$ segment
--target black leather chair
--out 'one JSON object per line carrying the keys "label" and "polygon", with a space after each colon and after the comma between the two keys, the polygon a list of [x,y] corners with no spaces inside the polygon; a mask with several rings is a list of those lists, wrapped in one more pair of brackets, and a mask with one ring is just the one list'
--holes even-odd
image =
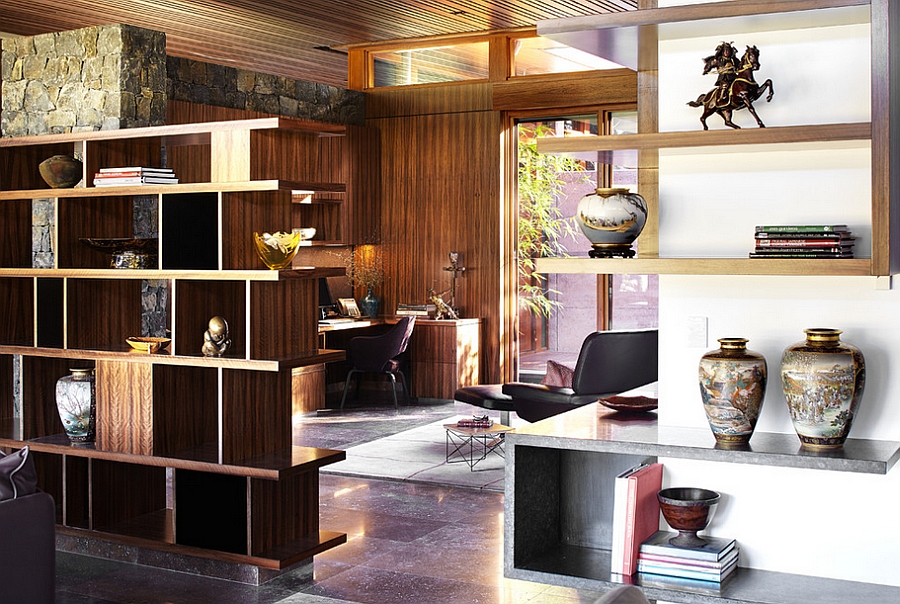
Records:
{"label": "black leather chair", "polygon": [[3,547],[3,553],[0,557],[0,574],[3,578],[0,590],[0,601],[14,603],[53,604],[55,596],[55,520],[55,503],[51,496],[43,492],[36,493],[0,502],[0,541]]}
{"label": "black leather chair", "polygon": [[395,408],[399,408],[396,390],[396,375],[400,376],[402,388],[409,401],[409,393],[404,375],[401,369],[401,364],[397,357],[406,351],[415,323],[415,317],[404,317],[386,333],[375,336],[358,336],[350,339],[348,354],[352,367],[347,376],[340,406],[342,411],[353,374],[370,372],[386,374],[390,377]]}
{"label": "black leather chair", "polygon": [[589,403],[595,402],[600,398],[613,395],[657,381],[658,363],[658,330],[619,330],[595,332],[587,336],[582,345],[574,371],[572,388],[517,382],[503,384],[502,392],[512,398],[517,415],[532,423]]}

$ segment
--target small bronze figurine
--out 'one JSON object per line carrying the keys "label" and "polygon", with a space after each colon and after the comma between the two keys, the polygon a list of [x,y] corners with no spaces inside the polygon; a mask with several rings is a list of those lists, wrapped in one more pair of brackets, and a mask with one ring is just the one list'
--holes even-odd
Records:
{"label": "small bronze figurine", "polygon": [[428,295],[431,302],[436,306],[435,319],[439,320],[444,319],[457,319],[459,318],[457,314],[443,299],[441,294],[436,293],[433,288],[428,288]]}
{"label": "small bronze figurine", "polygon": [[450,252],[449,254],[450,266],[443,269],[452,273],[451,282],[449,307],[456,308],[457,279],[462,273],[466,271],[466,268],[459,266],[459,252]]}
{"label": "small bronze figurine", "polygon": [[201,350],[204,356],[221,356],[230,347],[231,341],[229,336],[228,325],[225,319],[220,316],[216,316],[209,320],[208,328],[204,333],[204,342]]}
{"label": "small bronze figurine", "polygon": [[731,43],[723,42],[717,47],[715,54],[704,59],[703,76],[714,71],[718,74],[716,88],[687,103],[690,107],[704,107],[703,112],[700,118],[704,130],[708,130],[706,119],[715,112],[722,117],[726,125],[736,129],[741,129],[731,120],[733,111],[746,108],[753,116],[761,129],[765,127],[752,104],[762,96],[764,91],[769,90],[765,101],[770,102],[774,94],[773,82],[769,78],[760,86],[754,79],[753,72],[759,69],[759,51],[756,46],[748,46],[746,51],[738,62],[737,51]]}

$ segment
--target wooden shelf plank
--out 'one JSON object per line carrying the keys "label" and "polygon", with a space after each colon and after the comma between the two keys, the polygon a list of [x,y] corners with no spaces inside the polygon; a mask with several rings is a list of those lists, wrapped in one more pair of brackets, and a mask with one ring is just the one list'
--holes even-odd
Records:
{"label": "wooden shelf plank", "polygon": [[[115,528],[104,530],[90,530],[58,525],[56,530],[60,534],[79,538],[96,539],[128,546],[237,564],[243,564],[276,570],[282,570],[298,562],[346,542],[346,534],[322,530],[303,539],[297,540],[256,556],[244,555],[176,544],[166,539],[165,513],[162,511],[143,521],[144,531],[153,531],[153,536],[134,535],[112,532]],[[127,526],[122,530],[129,530]]]}
{"label": "wooden shelf plank", "polygon": [[324,466],[344,460],[346,456],[345,451],[307,447],[293,446],[288,450],[260,455],[232,463],[219,463],[218,448],[212,444],[164,455],[139,454],[100,449],[96,443],[72,443],[66,435],[62,433],[24,441],[14,438],[17,426],[13,420],[5,420],[0,423],[0,446],[19,449],[27,445],[32,451],[76,457],[96,459],[145,466],[171,468],[226,475],[272,480],[277,480],[318,469]]}
{"label": "wooden shelf plank", "polygon": [[871,124],[867,122],[833,124],[772,127],[756,129],[692,131],[688,132],[670,132],[600,136],[581,136],[540,138],[537,143],[539,152],[549,154],[563,154],[596,151],[634,150],[745,145],[754,145],[871,140]]}
{"label": "wooden shelf plank", "polygon": [[196,270],[188,269],[184,270],[116,269],[45,269],[23,268],[0,268],[0,277],[45,278],[112,279],[124,279],[157,280],[164,279],[218,281],[277,281],[291,279],[316,279],[322,277],[336,277],[345,275],[346,269],[342,267],[296,267],[283,270]]}
{"label": "wooden shelf plank", "polygon": [[346,133],[346,126],[285,117],[271,117],[265,118],[144,127],[110,130],[38,135],[0,139],[0,147],[10,147],[40,145],[48,145],[71,142],[132,139],[139,138],[163,138],[167,145],[179,144],[179,138],[184,137],[186,141],[194,144],[198,143],[197,135],[208,135],[214,132],[221,132],[249,130],[284,129],[316,133],[324,135],[342,135]]}
{"label": "wooden shelf plank", "polygon": [[[198,193],[275,191],[279,190],[318,193],[342,193],[346,191],[346,185],[342,183],[316,183],[271,179],[262,180],[208,183],[185,183],[162,185],[99,187],[79,187],[63,189],[32,189],[0,192],[0,201],[54,198],[75,198],[114,197],[148,195]],[[323,200],[321,203],[334,203],[334,200]],[[320,203],[316,200],[310,203]]]}
{"label": "wooden shelf plank", "polygon": [[267,359],[248,359],[225,356],[219,357],[210,357],[199,355],[173,355],[168,349],[152,354],[133,350],[123,343],[120,350],[95,350],[52,348],[9,345],[0,345],[0,354],[17,354],[34,357],[92,360],[106,360],[156,364],[275,372],[298,367],[342,361],[346,358],[346,351],[323,349],[312,351],[298,351],[289,358]]}
{"label": "wooden shelf plank", "polygon": [[535,264],[535,272],[545,274],[555,273],[562,274],[670,274],[693,275],[724,275],[859,276],[873,276],[871,259],[864,258],[842,259],[694,258],[621,258],[605,259],[583,258],[538,258]]}

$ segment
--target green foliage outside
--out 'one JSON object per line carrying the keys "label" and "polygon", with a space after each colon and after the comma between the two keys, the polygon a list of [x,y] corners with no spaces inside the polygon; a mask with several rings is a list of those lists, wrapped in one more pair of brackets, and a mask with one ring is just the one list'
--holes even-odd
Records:
{"label": "green foliage outside", "polygon": [[[560,178],[561,173],[584,172],[584,165],[578,160],[560,156],[540,154],[537,150],[537,139],[546,136],[552,136],[556,133],[550,126],[540,124],[536,126],[519,125],[518,152],[518,201],[519,205],[518,240],[519,307],[536,315],[548,317],[556,310],[562,308],[562,303],[547,296],[559,292],[546,288],[546,278],[533,272],[536,257],[564,257],[569,256],[563,241],[566,237],[574,237],[578,232],[573,218],[564,217],[557,204],[557,199],[568,183]],[[589,179],[586,173],[579,182]]]}

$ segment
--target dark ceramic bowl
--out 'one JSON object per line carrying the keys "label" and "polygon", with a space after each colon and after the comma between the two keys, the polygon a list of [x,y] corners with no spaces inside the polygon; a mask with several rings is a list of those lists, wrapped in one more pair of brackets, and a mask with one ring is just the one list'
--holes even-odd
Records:
{"label": "dark ceramic bowl", "polygon": [[662,489],[658,493],[658,500],[660,504],[660,508],[667,523],[680,534],[669,543],[681,547],[696,547],[705,543],[696,533],[706,528],[714,513],[720,498],[719,493],[707,489],[687,487]]}

